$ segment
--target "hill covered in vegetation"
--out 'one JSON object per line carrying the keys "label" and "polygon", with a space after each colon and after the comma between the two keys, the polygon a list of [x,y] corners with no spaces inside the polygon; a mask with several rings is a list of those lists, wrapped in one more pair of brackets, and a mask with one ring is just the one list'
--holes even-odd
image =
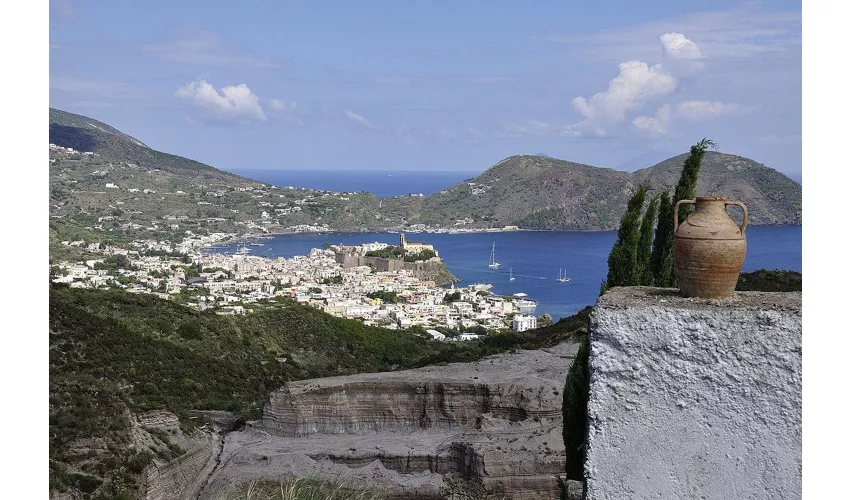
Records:
{"label": "hill covered in vegetation", "polygon": [[243,419],[257,419],[268,394],[289,380],[410,368],[445,362],[469,361],[514,348],[535,348],[549,346],[585,333],[589,308],[554,325],[536,331],[495,333],[473,342],[438,342],[420,329],[398,331],[366,326],[360,321],[334,317],[316,309],[283,299],[246,316],[221,316],[211,312],[199,312],[148,294],[133,294],[118,290],[89,290],[52,286],[50,292],[50,487],[53,492],[97,494],[102,498],[135,498],[141,490],[141,473],[155,457],[166,462],[182,455],[181,435],[168,435],[138,425],[140,415],[163,410],[178,415],[184,435],[203,422],[193,417],[198,410],[228,411]]}

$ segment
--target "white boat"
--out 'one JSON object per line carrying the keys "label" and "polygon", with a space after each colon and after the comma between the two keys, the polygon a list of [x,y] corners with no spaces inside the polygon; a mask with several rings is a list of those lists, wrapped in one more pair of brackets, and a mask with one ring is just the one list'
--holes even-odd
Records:
{"label": "white boat", "polygon": [[243,241],[242,246],[237,246],[237,251],[234,253],[241,255],[246,255],[250,253],[250,250],[245,242],[244,243]]}
{"label": "white boat", "polygon": [[514,281],[515,279],[513,275],[512,274],[512,268],[510,268],[509,271],[510,272],[509,281]]}
{"label": "white boat", "polygon": [[571,278],[567,277],[566,270],[563,270],[559,268],[559,272],[558,277],[555,281],[562,282],[569,282]]}
{"label": "white boat", "polygon": [[499,268],[500,264],[495,260],[495,242],[493,242],[493,245],[490,260],[488,266],[489,268],[494,269],[494,270]]}

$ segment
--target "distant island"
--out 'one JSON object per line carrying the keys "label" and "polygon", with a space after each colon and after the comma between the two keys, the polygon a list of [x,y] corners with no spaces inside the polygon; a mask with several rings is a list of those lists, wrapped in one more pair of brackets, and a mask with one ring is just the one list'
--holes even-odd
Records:
{"label": "distant island", "polygon": [[[225,172],[192,160],[150,149],[141,141],[95,119],[50,108],[50,185],[51,253],[62,250],[55,243],[61,240],[126,241],[138,238],[179,241],[189,235],[203,235],[219,232],[242,234],[281,234],[298,232],[365,231],[448,232],[498,230],[615,230],[630,194],[641,184],[650,184],[655,190],[670,189],[677,180],[685,155],[680,155],[631,173],[555,159],[541,154],[513,156],[501,161],[474,177],[429,196],[420,195],[379,198],[367,192],[339,192],[270,185]],[[749,206],[751,225],[802,224],[801,186],[780,172],[748,158],[709,151],[703,162],[697,191],[744,201]]]}

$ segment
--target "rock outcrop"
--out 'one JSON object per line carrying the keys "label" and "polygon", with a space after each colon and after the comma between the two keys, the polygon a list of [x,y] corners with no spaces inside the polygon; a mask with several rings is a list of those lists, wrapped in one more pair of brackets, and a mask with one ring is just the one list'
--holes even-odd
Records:
{"label": "rock outcrop", "polygon": [[558,474],[563,471],[564,451],[561,433],[561,393],[564,380],[579,344],[563,343],[553,348],[492,356],[473,363],[458,363],[403,371],[318,379],[290,382],[270,397],[261,420],[249,423],[244,430],[227,434],[215,468],[197,493],[205,499],[250,479],[316,475],[327,476],[350,485],[383,487],[392,498],[440,498],[453,492],[490,492],[509,498],[556,498],[558,491]]}

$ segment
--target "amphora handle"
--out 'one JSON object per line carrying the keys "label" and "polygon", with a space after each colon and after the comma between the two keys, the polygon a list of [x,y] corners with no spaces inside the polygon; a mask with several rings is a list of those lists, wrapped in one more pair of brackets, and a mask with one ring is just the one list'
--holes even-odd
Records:
{"label": "amphora handle", "polygon": [[740,226],[740,230],[742,235],[745,233],[748,223],[748,210],[746,206],[742,202],[738,201],[728,201],[724,203],[726,207],[732,205],[739,206],[743,211],[743,217],[742,226]]}
{"label": "amphora handle", "polygon": [[674,234],[676,233],[679,224],[678,217],[679,206],[682,204],[696,204],[696,200],[681,200],[676,203],[674,210]]}

